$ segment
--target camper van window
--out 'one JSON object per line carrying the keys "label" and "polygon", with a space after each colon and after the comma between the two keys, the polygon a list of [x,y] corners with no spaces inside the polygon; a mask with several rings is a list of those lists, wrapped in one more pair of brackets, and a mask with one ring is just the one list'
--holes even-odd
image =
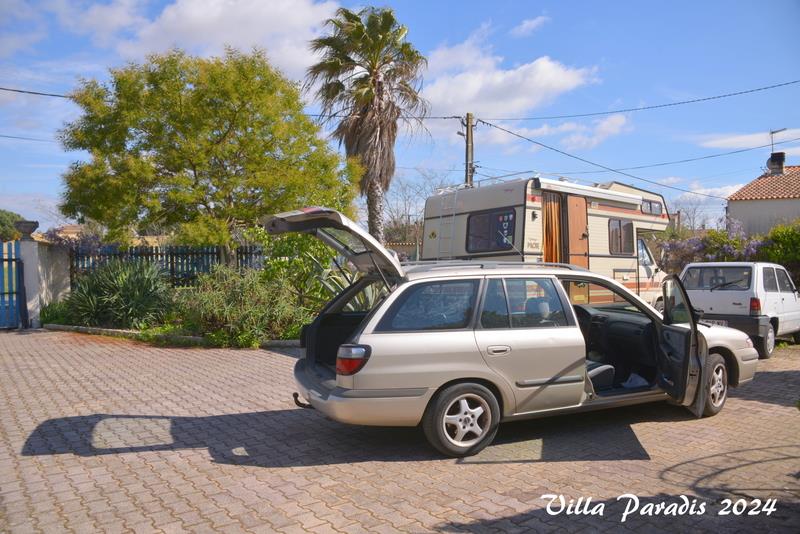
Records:
{"label": "camper van window", "polygon": [[642,202],[641,209],[642,213],[657,215],[662,215],[662,204],[659,202],[646,200]]}
{"label": "camper van window", "polygon": [[609,248],[610,254],[617,255],[633,255],[634,251],[634,233],[632,221],[617,219],[609,219]]}
{"label": "camper van window", "polygon": [[473,214],[468,217],[467,226],[467,239],[466,248],[469,253],[487,252],[501,250],[507,250],[513,248],[515,228],[515,211],[509,208]]}
{"label": "camper van window", "polygon": [[639,238],[637,243],[638,247],[638,257],[640,265],[645,266],[650,266],[654,264],[652,257],[648,248],[644,240]]}

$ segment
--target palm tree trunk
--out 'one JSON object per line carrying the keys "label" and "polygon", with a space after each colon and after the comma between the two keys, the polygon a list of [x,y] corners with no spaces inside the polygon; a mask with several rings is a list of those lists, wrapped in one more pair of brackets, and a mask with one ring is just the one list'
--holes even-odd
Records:
{"label": "palm tree trunk", "polygon": [[384,225],[383,216],[384,192],[379,182],[373,179],[368,183],[367,192],[368,224],[368,231],[377,241],[383,244],[384,240]]}

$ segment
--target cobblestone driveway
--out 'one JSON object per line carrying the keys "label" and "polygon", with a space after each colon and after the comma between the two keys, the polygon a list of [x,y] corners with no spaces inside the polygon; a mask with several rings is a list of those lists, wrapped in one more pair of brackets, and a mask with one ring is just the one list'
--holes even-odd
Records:
{"label": "cobblestone driveway", "polygon": [[[755,381],[735,392],[720,416],[696,421],[682,409],[664,404],[503,425],[496,443],[476,457],[460,461],[435,456],[418,430],[347,427],[327,420],[314,411],[298,409],[292,403],[291,355],[271,352],[156,348],[121,340],[75,334],[39,332],[0,334],[0,532],[117,531],[327,532],[396,531],[592,531],[625,527],[638,531],[678,532],[691,528],[721,531],[800,531],[800,411],[794,406],[800,396],[800,348],[782,348],[773,359],[762,363]],[[679,502],[682,494],[708,504],[706,514],[664,518],[635,514],[620,524],[624,504],[615,500],[622,493],[637,493],[642,503]],[[563,494],[567,499],[585,496],[605,505],[604,516],[549,516],[542,494]],[[716,516],[723,498],[777,498],[777,510],[769,516]]]}

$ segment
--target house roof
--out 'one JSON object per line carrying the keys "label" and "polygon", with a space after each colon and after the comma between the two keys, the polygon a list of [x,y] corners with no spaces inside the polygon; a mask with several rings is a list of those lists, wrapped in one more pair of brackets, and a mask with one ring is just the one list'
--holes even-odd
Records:
{"label": "house roof", "polygon": [[771,174],[767,173],[763,174],[740,189],[728,197],[729,201],[746,200],[789,199],[797,198],[800,199],[800,166],[790,166],[786,165],[782,174]]}

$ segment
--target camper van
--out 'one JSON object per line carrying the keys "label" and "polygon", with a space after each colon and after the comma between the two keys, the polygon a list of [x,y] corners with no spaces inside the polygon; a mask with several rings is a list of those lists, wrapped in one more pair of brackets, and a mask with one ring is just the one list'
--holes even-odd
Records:
{"label": "camper van", "polygon": [[[474,187],[463,186],[443,189],[426,200],[421,260],[472,259],[573,264],[615,279],[657,308],[661,308],[661,283],[664,277],[644,239],[648,233],[664,231],[670,223],[664,198],[658,194],[617,182],[588,186],[565,181],[535,177]],[[604,296],[589,295],[587,288],[586,301],[596,302]],[[580,295],[570,295],[575,300]]]}

